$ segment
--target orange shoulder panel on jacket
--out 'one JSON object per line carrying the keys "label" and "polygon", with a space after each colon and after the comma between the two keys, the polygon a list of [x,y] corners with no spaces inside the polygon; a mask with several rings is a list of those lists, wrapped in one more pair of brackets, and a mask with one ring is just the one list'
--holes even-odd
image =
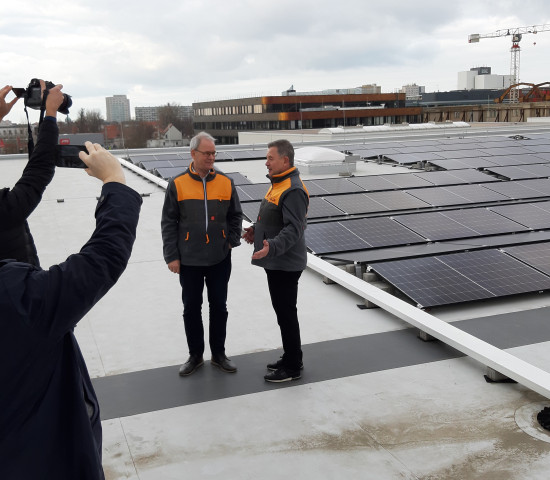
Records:
{"label": "orange shoulder panel on jacket", "polygon": [[290,188],[291,184],[291,180],[292,179],[288,178],[280,182],[273,184],[268,192],[265,197],[268,202],[278,205],[280,200],[281,195],[288,189]]}
{"label": "orange shoulder panel on jacket", "polygon": [[176,178],[174,181],[177,191],[177,197],[178,201],[189,200],[203,200],[204,198],[203,183],[192,178],[187,173]]}
{"label": "orange shoulder panel on jacket", "polygon": [[230,201],[232,192],[231,180],[227,177],[219,174],[218,173],[213,181],[207,182],[207,196],[209,200],[223,200]]}

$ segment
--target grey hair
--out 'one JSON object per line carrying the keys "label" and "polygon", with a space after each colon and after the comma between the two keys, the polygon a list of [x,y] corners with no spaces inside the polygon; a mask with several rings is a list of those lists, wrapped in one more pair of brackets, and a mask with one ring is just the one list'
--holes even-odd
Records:
{"label": "grey hair", "polygon": [[294,149],[292,145],[288,140],[284,139],[279,139],[268,143],[268,149],[272,147],[278,148],[277,149],[279,156],[284,156],[288,157],[290,167],[294,167]]}
{"label": "grey hair", "polygon": [[190,150],[197,150],[199,146],[201,141],[204,139],[209,140],[215,143],[216,139],[206,132],[202,131],[203,132],[200,132],[196,135],[190,140]]}

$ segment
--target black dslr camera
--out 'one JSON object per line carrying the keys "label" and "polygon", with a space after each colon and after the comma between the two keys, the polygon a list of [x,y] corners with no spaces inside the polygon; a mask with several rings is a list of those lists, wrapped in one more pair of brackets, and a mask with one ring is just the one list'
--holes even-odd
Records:
{"label": "black dslr camera", "polygon": [[[13,88],[12,90],[17,97],[23,97],[25,106],[34,109],[38,110],[42,109],[43,101],[41,92],[40,79],[32,79],[27,88]],[[58,111],[63,114],[68,115],[69,113],[69,109],[72,105],[72,101],[71,96],[63,93],[64,99],[63,103],[59,106]],[[56,86],[50,81],[45,81],[45,92]]]}

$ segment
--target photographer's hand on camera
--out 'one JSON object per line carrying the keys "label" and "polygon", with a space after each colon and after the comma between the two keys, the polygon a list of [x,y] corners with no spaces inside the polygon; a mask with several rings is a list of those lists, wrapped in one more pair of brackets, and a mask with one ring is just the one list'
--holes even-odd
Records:
{"label": "photographer's hand on camera", "polygon": [[7,85],[0,90],[0,122],[11,110],[11,109],[18,99],[18,97],[13,98],[10,102],[6,102],[5,98],[12,89],[12,85]]}
{"label": "photographer's hand on camera", "polygon": [[125,176],[120,162],[113,155],[98,144],[87,141],[85,145],[89,153],[79,152],[79,158],[89,167],[85,170],[89,175],[97,178],[104,183],[115,182],[125,184]]}
{"label": "photographer's hand on camera", "polygon": [[[61,106],[64,100],[64,95],[62,91],[63,85],[59,84],[54,87],[48,90],[45,107],[45,112],[46,116],[57,117],[58,108]],[[42,92],[46,89],[45,81],[41,80],[40,81]]]}

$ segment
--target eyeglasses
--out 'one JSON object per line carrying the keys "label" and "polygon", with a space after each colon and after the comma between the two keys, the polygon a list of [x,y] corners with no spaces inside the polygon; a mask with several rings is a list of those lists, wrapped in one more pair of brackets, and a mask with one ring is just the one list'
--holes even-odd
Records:
{"label": "eyeglasses", "polygon": [[204,152],[197,149],[194,151],[196,151],[202,154],[207,157],[211,156],[215,158],[216,157],[218,152],[211,152],[213,151],[208,152]]}

